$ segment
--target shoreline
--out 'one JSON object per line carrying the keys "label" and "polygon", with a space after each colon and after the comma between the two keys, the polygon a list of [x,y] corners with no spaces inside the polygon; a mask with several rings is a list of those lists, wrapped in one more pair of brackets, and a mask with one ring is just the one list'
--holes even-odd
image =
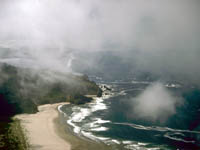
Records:
{"label": "shoreline", "polygon": [[[71,144],[71,146],[72,150],[107,150],[120,149],[122,148],[118,145],[114,144],[105,144],[104,142],[100,141],[93,140],[87,137],[82,135],[78,135],[73,131],[73,127],[69,124],[67,123],[68,117],[69,116],[65,113],[57,109],[57,110],[59,113],[59,117],[55,119],[55,123],[57,127],[58,128],[56,128],[61,137]],[[108,92],[110,92],[110,89],[109,91],[103,86],[105,86],[104,83],[102,87],[100,87],[102,90],[102,95],[100,98],[107,97],[109,96],[103,93]],[[92,102],[96,101],[97,95],[84,95],[93,99],[90,103],[94,103]]]}
{"label": "shoreline", "polygon": [[68,120],[66,120],[68,116],[65,115],[67,114],[62,113],[57,110],[59,112],[59,116],[54,120],[54,122],[56,126],[57,133],[64,139],[68,142],[70,143],[71,147],[72,150],[113,150],[114,145],[106,145],[105,143],[101,142],[94,141],[86,137],[80,136],[73,132],[73,130],[71,126],[67,123],[65,122]]}
{"label": "shoreline", "polygon": [[61,105],[66,104],[70,104],[68,103],[58,103],[54,104],[49,104],[38,106],[38,110],[40,111],[35,114],[23,114],[13,117],[18,119],[21,121],[21,125],[23,129],[23,131],[28,140],[29,145],[30,145],[29,149],[34,150],[71,150],[71,146],[69,142],[64,139],[60,135],[57,131],[57,125],[55,124],[55,120],[59,117],[59,113],[57,109],[58,106]]}
{"label": "shoreline", "polygon": [[70,127],[66,122],[66,117],[65,119],[64,114],[60,113],[58,109],[58,106],[68,104],[70,103],[65,103],[47,104],[38,106],[38,110],[40,111],[35,114],[23,114],[17,115],[13,118],[19,119],[21,125],[23,129],[24,134],[28,141],[29,149],[32,150],[86,150],[112,150],[111,146],[106,145],[103,143],[96,142],[88,139],[86,138],[78,137],[80,136],[74,134]]}

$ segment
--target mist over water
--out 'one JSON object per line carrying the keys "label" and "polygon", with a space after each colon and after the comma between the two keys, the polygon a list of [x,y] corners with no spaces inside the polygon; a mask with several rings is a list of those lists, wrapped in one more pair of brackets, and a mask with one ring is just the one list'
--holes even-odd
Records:
{"label": "mist over water", "polygon": [[61,111],[67,114],[66,122],[74,133],[78,136],[99,142],[100,141],[106,144],[115,146],[115,149],[127,149],[131,150],[138,149],[170,149],[181,149],[185,150],[190,149],[199,149],[200,145],[199,140],[200,128],[200,124],[198,120],[200,104],[198,100],[200,96],[199,92],[191,88],[187,89],[186,93],[185,87],[174,83],[153,82],[144,80],[128,79],[114,80],[116,81],[104,80],[103,78],[92,76],[91,79],[94,80],[102,86],[107,86],[113,90],[104,92],[103,97],[98,98],[91,103],[80,106],[70,106],[68,105],[61,107]]}
{"label": "mist over water", "polygon": [[179,105],[183,104],[183,100],[182,98],[173,96],[170,92],[162,83],[156,82],[146,88],[141,94],[136,97],[132,99],[133,103],[132,105],[133,109],[133,117],[136,118],[143,119],[149,121],[156,121],[165,122],[168,118],[170,116],[175,114],[176,112],[176,107],[181,106]]}

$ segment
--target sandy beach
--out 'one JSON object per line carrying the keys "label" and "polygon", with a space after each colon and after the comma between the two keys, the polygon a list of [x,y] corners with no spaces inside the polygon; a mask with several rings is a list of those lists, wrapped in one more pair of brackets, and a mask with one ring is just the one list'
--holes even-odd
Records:
{"label": "sandy beach", "polygon": [[30,145],[30,149],[33,150],[70,150],[71,148],[70,144],[65,140],[59,136],[58,132],[56,130],[56,126],[54,121],[58,116],[57,106],[64,104],[68,104],[66,103],[58,103],[56,104],[51,104],[43,105],[38,107],[39,111],[38,113],[34,114],[26,114],[18,115],[15,117],[21,120],[21,124],[25,132],[25,134],[28,139],[28,141]]}

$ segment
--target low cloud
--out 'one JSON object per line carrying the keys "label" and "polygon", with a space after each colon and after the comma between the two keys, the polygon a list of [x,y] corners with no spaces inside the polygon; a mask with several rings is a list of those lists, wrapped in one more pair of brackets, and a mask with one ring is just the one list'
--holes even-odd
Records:
{"label": "low cloud", "polygon": [[[78,0],[56,0],[52,1],[46,0],[0,0],[0,62],[4,62],[22,67],[45,69],[66,72],[72,72],[71,66],[73,65],[74,60],[78,60],[82,70],[87,70],[89,65],[90,68],[100,68],[99,71],[104,73],[103,67],[98,67],[105,55],[97,55],[91,58],[89,53],[104,52],[112,52],[116,57],[120,57],[121,62],[129,65],[130,70],[137,68],[141,71],[174,76],[182,76],[189,80],[200,83],[200,72],[199,68],[200,46],[200,30],[199,26],[200,22],[199,15],[200,11],[199,7],[200,1],[196,0],[191,1],[185,0],[164,1],[154,0],[149,1],[145,0],[86,0],[82,1]],[[81,55],[86,55],[83,57],[78,57]]]}
{"label": "low cloud", "polygon": [[157,83],[154,83],[145,89],[140,95],[133,99],[132,98],[133,104],[133,114],[135,118],[141,119],[149,121],[153,121],[153,122],[157,121],[161,122],[161,123],[166,121],[168,118],[176,113],[176,108],[182,104],[183,104],[183,100],[180,98],[173,96],[167,88],[165,88],[163,84],[159,82],[155,82]]}

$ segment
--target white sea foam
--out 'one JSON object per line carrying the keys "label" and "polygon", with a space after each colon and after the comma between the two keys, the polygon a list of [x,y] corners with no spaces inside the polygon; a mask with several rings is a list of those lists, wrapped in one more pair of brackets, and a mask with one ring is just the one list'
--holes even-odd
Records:
{"label": "white sea foam", "polygon": [[97,98],[94,100],[96,101],[90,104],[89,105],[92,112],[98,111],[99,110],[103,110],[107,109],[107,108],[106,104],[103,103],[103,99],[101,98]]}
{"label": "white sea foam", "polygon": [[135,144],[129,144],[131,145],[126,145],[125,148],[131,150],[139,150],[139,148],[140,150],[139,145]]}
{"label": "white sea foam", "polygon": [[81,131],[81,132],[83,135],[84,136],[92,140],[97,141],[99,140],[104,141],[111,139],[109,138],[103,137],[99,137],[92,134],[91,132]]}
{"label": "white sea foam", "polygon": [[167,84],[164,86],[171,88],[180,88],[182,86],[178,84]]}
{"label": "white sea foam", "polygon": [[77,126],[73,123],[72,124],[72,120],[67,120],[67,123],[73,127],[74,127],[73,130],[75,133],[79,134],[81,130],[81,128]]}
{"label": "white sea foam", "polygon": [[[158,148],[145,148],[148,143],[144,143],[132,141],[122,141],[105,137],[100,137],[93,134],[92,131],[105,131],[110,129],[106,127],[101,126],[106,123],[113,123],[109,120],[104,120],[100,118],[91,118],[92,122],[87,123],[80,126],[80,121],[81,123],[81,124],[85,122],[85,118],[95,112],[99,110],[103,110],[108,109],[108,107],[104,102],[104,100],[113,96],[113,95],[108,92],[109,93],[108,95],[102,94],[104,95],[100,98],[95,98],[95,100],[85,106],[89,108],[83,108],[78,106],[74,106],[72,109],[73,112],[67,121],[67,123],[73,127],[73,131],[78,134],[86,137],[90,139],[95,141],[99,141],[99,140],[107,144],[124,144],[125,148],[133,150],[137,149],[152,150],[160,149]],[[162,132],[171,131],[176,131],[175,129],[171,129],[166,127],[155,127],[149,126],[151,127],[134,124],[126,123],[115,123],[117,124],[121,124],[128,125],[135,128],[143,130],[147,130],[164,131]],[[120,94],[126,94],[124,89]],[[57,108],[60,110],[61,106]],[[148,83],[143,83],[146,84],[150,84]]]}
{"label": "white sea foam", "polygon": [[186,143],[195,143],[195,141],[188,141],[181,138],[179,138],[173,136],[177,134],[169,133],[167,133],[163,136],[165,137],[172,140],[179,141]]}
{"label": "white sea foam", "polygon": [[67,116],[66,113],[64,113],[61,109],[63,106],[64,105],[66,104],[61,104],[63,105],[59,105],[57,109],[58,109],[59,113],[63,114],[65,118]]}
{"label": "white sea foam", "polygon": [[91,131],[106,131],[110,128],[102,127],[98,127],[100,128],[92,128]]}
{"label": "white sea foam", "polygon": [[115,139],[112,139],[111,141],[117,144],[121,144],[121,142]]}
{"label": "white sea foam", "polygon": [[133,142],[131,141],[122,141],[123,144],[131,144]]}
{"label": "white sea foam", "polygon": [[138,143],[132,142],[132,144],[127,144],[129,145],[123,146],[127,149],[132,150],[158,150],[161,148],[156,147],[148,148],[144,147],[149,144],[145,143]]}
{"label": "white sea foam", "polygon": [[[72,122],[73,119],[70,117],[71,118],[67,120],[67,123],[73,127],[73,131],[78,134],[79,132],[80,134],[81,128],[77,126],[73,123]],[[59,105],[58,107],[58,111],[62,114],[64,114],[65,118],[67,116],[66,113],[64,113],[61,109],[61,108],[64,104],[63,105]]]}
{"label": "white sea foam", "polygon": [[[87,104],[84,108],[77,106],[72,107],[72,112],[73,112],[67,121],[68,124],[73,127],[73,131],[78,134],[80,135],[81,134],[86,137],[93,140],[99,141],[104,141],[105,143],[109,141],[111,142],[120,143],[120,142],[114,139],[111,139],[106,137],[102,137],[96,136],[90,132],[88,131],[105,131],[110,129],[106,127],[102,127],[101,124],[108,123],[112,122],[108,120],[103,120],[100,118],[92,118],[93,122],[92,122],[85,124],[84,124],[80,127],[81,126],[76,124],[82,122],[83,124],[84,119],[89,116],[93,113],[97,111],[102,110],[108,109],[108,107],[104,102],[104,100],[109,98],[113,96],[113,95],[110,91],[106,91],[107,93],[108,94],[103,93],[103,96],[99,98],[95,98],[91,103]],[[106,85],[107,87],[112,88],[107,85]],[[59,110],[61,107],[60,105]],[[107,88],[103,89],[106,90],[106,89]]]}
{"label": "white sea foam", "polygon": [[78,107],[76,106],[72,108],[73,113],[72,114],[70,118],[73,122],[82,122],[87,116],[91,115],[91,113],[95,112],[95,111],[107,109],[107,106],[103,103],[103,99],[101,98],[96,98],[96,101],[92,103],[91,102],[88,106],[88,108],[84,108]]}
{"label": "white sea foam", "polygon": [[89,116],[91,114],[91,110],[87,108],[81,108],[79,112],[74,112],[72,113],[72,117],[71,117],[74,123],[75,122],[81,122],[84,118],[85,120],[85,117]]}
{"label": "white sea foam", "polygon": [[90,113],[91,113],[89,109],[85,108],[76,107],[75,106],[74,111],[67,121],[67,123],[73,127],[73,131],[78,134],[80,133],[81,129],[82,128],[75,124],[79,122],[80,122],[84,119],[85,119],[86,116],[90,115]]}
{"label": "white sea foam", "polygon": [[103,120],[100,118],[96,118],[93,120],[97,120],[95,122],[99,124],[110,123],[112,121],[108,120]]}
{"label": "white sea foam", "polygon": [[62,112],[61,107],[64,105],[59,105],[58,107],[58,111],[62,113],[63,113],[63,110]]}
{"label": "white sea foam", "polygon": [[145,147],[146,146],[150,143],[146,143],[131,141],[122,141],[122,144],[124,144],[126,149],[135,150],[140,150],[138,149],[147,150],[150,149]]}
{"label": "white sea foam", "polygon": [[124,89],[123,91],[119,92],[119,95],[127,95],[127,94]]}
{"label": "white sea foam", "polygon": [[84,125],[86,126],[90,129],[94,131],[96,130],[96,131],[100,129],[103,131],[104,129],[104,131],[109,129],[110,128],[101,127],[101,124],[108,123],[112,122],[108,120],[103,120],[100,118],[95,118],[93,119],[94,121]]}
{"label": "white sea foam", "polygon": [[[104,100],[113,96],[112,94],[107,95],[103,94],[104,95],[100,98],[95,98],[94,102],[87,104],[88,108],[83,108],[76,106],[75,105],[72,109],[73,113],[72,114],[67,121],[67,123],[73,127],[73,131],[78,134],[81,134],[86,137],[92,140],[98,141],[102,141],[107,144],[124,144],[125,148],[133,150],[137,149],[152,150],[156,150],[160,148],[145,148],[148,143],[143,143],[139,142],[139,143],[132,141],[118,141],[118,140],[105,137],[100,137],[96,136],[91,132],[88,131],[104,131],[109,130],[109,128],[103,127],[102,128],[101,124],[110,123],[112,122],[108,120],[103,120],[100,118],[92,118],[93,122],[92,122],[82,125],[82,128],[75,124],[81,122],[88,116],[95,112],[95,111],[108,109],[108,105],[104,104]],[[168,132],[166,131],[172,132],[176,132],[176,135],[179,134],[182,136],[184,136],[183,132],[200,133],[200,132],[196,131],[183,130],[179,130],[166,127],[148,126],[144,126],[135,124],[125,123],[116,123],[114,124],[119,124],[128,125],[134,128],[142,130],[151,130],[163,132]],[[191,143],[195,141],[186,141],[180,138],[174,137],[173,135],[165,134],[165,137],[173,140],[186,142]],[[63,113],[61,110],[62,105],[58,107],[59,112]],[[123,91],[119,94],[125,94],[125,91]],[[143,83],[146,84],[150,84],[148,83]]]}
{"label": "white sea foam", "polygon": [[148,143],[144,143],[138,142],[138,145],[144,146],[148,145]]}
{"label": "white sea foam", "polygon": [[[93,138],[101,140],[103,139],[103,137],[99,137],[93,136],[91,132],[82,131],[85,129],[83,129],[77,125],[75,124],[81,122],[86,118],[86,117],[99,110],[103,110],[107,109],[107,108],[106,104],[103,103],[104,99],[111,97],[108,95],[103,95],[103,97],[99,98],[95,98],[95,100],[93,102],[88,104],[88,108],[82,108],[78,106],[74,106],[72,109],[73,112],[67,121],[68,124],[73,127],[73,131],[78,134],[82,133],[83,135],[92,139]],[[96,118],[95,117],[94,122],[88,124],[82,125],[85,127],[89,126],[89,129],[91,129],[91,131],[105,131],[109,129],[105,127],[100,127],[100,124],[107,123],[111,121],[103,120],[100,118]],[[58,108],[60,112],[62,112],[61,109],[62,106],[59,106]],[[108,139],[107,137],[106,139]]]}
{"label": "white sea foam", "polygon": [[101,141],[104,141],[105,142],[109,140],[110,140],[110,138],[102,137],[97,137],[97,136],[95,137]]}
{"label": "white sea foam", "polygon": [[65,114],[61,109],[61,107],[64,105],[59,105],[57,108],[57,109],[61,114]]}
{"label": "white sea foam", "polygon": [[90,128],[95,128],[100,126],[96,123],[96,120],[95,122],[91,122],[85,125],[88,126]]}
{"label": "white sea foam", "polygon": [[108,99],[114,96],[113,94],[108,92],[107,94],[103,94],[102,97],[104,100],[107,99]]}
{"label": "white sea foam", "polygon": [[174,132],[189,133],[193,133],[200,134],[200,131],[183,130],[178,129],[174,129],[167,127],[152,126],[144,126],[131,123],[113,123],[116,124],[127,125],[137,129],[143,130],[147,130],[156,131],[165,132],[169,131]]}

